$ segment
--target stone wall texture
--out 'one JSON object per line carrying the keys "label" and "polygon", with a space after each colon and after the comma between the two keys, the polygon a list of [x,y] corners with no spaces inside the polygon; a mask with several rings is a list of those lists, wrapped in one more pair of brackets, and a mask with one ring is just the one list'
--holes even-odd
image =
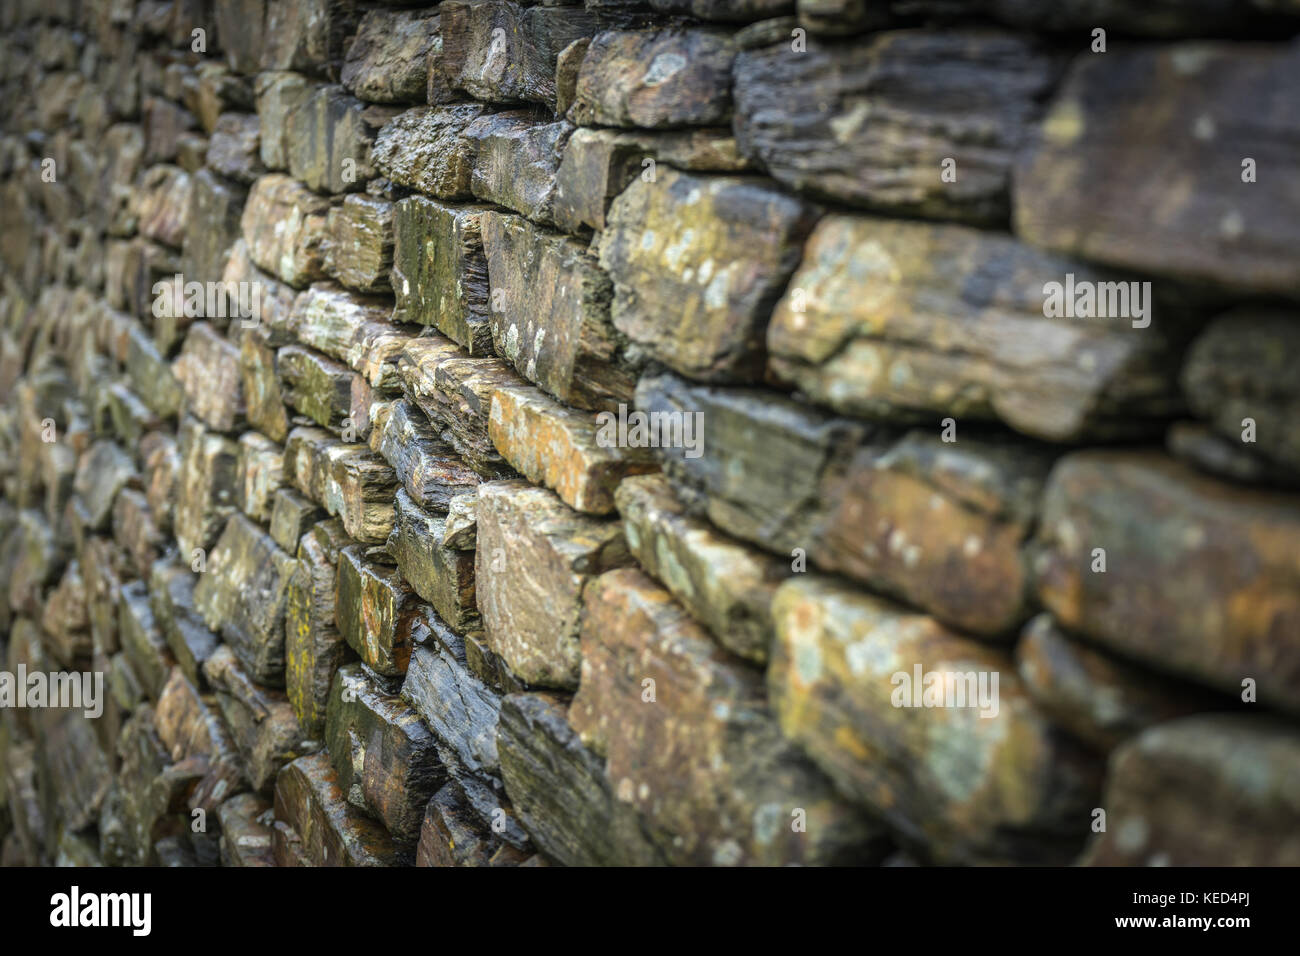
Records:
{"label": "stone wall texture", "polygon": [[[586,0],[353,3],[349,0],[8,0],[0,6],[0,855],[4,865],[471,865],[1300,864],[1300,7],[1292,0]],[[94,708],[48,674],[103,680]]]}

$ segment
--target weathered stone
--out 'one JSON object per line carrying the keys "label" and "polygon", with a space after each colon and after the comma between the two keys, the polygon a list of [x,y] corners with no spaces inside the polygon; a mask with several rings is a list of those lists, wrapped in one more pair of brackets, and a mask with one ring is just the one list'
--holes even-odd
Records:
{"label": "weathered stone", "polygon": [[351,428],[353,434],[363,438],[369,431],[369,386],[349,368],[309,349],[291,345],[280,349],[276,358],[276,368],[285,402],[320,425],[336,430]]}
{"label": "weathered stone", "polygon": [[174,663],[171,653],[158,629],[150,606],[147,588],[144,582],[136,580],[122,586],[121,593],[119,635],[124,654],[134,676],[139,680],[142,690],[151,698],[156,700],[164,687]]}
{"label": "weathered stone", "polygon": [[[739,53],[735,64],[736,132],[741,152],[756,161],[781,183],[819,198],[907,215],[997,224],[1009,218],[1011,171],[1016,151],[1060,72],[1058,61],[1029,40],[1010,34],[978,29],[949,29],[941,31],[905,30],[871,34],[856,42],[813,45],[795,52],[788,35],[772,45]],[[943,176],[946,163],[956,178]]]}
{"label": "weathered stone", "polygon": [[1300,438],[1293,425],[1300,413],[1300,389],[1293,373],[1300,359],[1300,322],[1289,312],[1240,309],[1220,317],[1194,342],[1188,354],[1180,379],[1191,410],[1208,421],[1224,439],[1290,470],[1300,473]]}
{"label": "weathered stone", "polygon": [[[388,834],[380,823],[373,821],[347,803],[326,753],[319,753],[297,759],[284,768],[277,779],[275,791],[275,817],[289,826],[299,839],[299,848],[306,865],[325,866],[386,866],[399,864],[400,858]],[[280,852],[276,853],[277,864],[284,865],[286,857]]]}
{"label": "weathered stone", "polygon": [[341,668],[336,675],[329,703],[326,742],[341,790],[350,803],[383,821],[397,846],[410,853],[419,840],[426,804],[447,778],[438,755],[433,736],[415,711],[400,698],[380,693],[356,663]]}
{"label": "weathered stone", "polygon": [[940,415],[999,420],[1028,435],[1058,441],[1148,433],[1181,404],[1174,383],[1178,337],[1150,318],[1047,318],[1044,281],[1110,284],[1127,289],[1127,283],[1001,237],[957,226],[940,226],[831,215],[818,225],[767,332],[772,373],[840,412],[895,420],[932,421]]}
{"label": "weathered stone", "polygon": [[1040,614],[1028,623],[1016,648],[1017,670],[1027,690],[1044,713],[1099,752],[1106,753],[1152,725],[1200,711],[1217,709],[1214,697],[1161,678],[1152,673],[1104,655],[1063,633],[1048,614]]}
{"label": "weathered stone", "polygon": [[493,359],[467,357],[451,342],[439,336],[427,335],[407,341],[399,360],[399,371],[405,393],[425,414],[468,465],[488,480],[510,476],[514,473],[497,450],[489,434],[489,424],[493,393],[499,387],[523,384],[521,380],[506,363]]}
{"label": "weathered stone", "polygon": [[86,606],[84,582],[78,561],[74,560],[68,565],[58,583],[47,598],[41,623],[47,648],[58,662],[66,667],[71,667],[89,660],[94,652]]}
{"label": "weathered stone", "polygon": [[416,856],[416,866],[435,867],[483,867],[491,865],[490,861],[498,843],[466,800],[460,786],[454,782],[449,782],[436,792],[428,803],[421,827]]}
{"label": "weathered stone", "polygon": [[270,170],[284,170],[288,168],[288,153],[286,148],[287,116],[305,101],[315,87],[308,79],[298,74],[289,72],[262,72],[257,75],[255,82],[257,110],[260,122],[260,154],[262,162]]}
{"label": "weathered stone", "polygon": [[284,692],[255,684],[241,667],[230,647],[223,644],[204,663],[204,676],[214,689],[224,719],[239,750],[245,776],[255,791],[268,794],[279,772],[285,764],[318,747],[317,742],[306,740]]}
{"label": "weathered stone", "polygon": [[[1296,296],[1300,271],[1294,251],[1300,239],[1300,192],[1266,184],[1287,182],[1294,175],[1295,153],[1282,146],[1296,137],[1300,119],[1289,106],[1300,78],[1300,48],[1293,44],[1135,46],[1111,55],[1078,57],[1037,133],[1018,161],[1015,180],[1015,230],[1033,244],[1159,275],[1211,283],[1233,290]],[[1245,157],[1258,169],[1259,185],[1243,185]],[[1173,149],[1177,174],[1167,165]]]}
{"label": "weathered stone", "polygon": [[221,833],[221,866],[234,867],[274,867],[275,862],[272,850],[271,828],[260,822],[271,808],[271,804],[254,793],[240,795],[224,802],[217,810]]}
{"label": "weathered stone", "polygon": [[114,504],[112,519],[114,539],[128,556],[136,575],[143,578],[148,575],[149,569],[167,543],[152,517],[145,496],[135,489],[125,488],[117,494]]}
{"label": "weathered stone", "polygon": [[1166,447],[1171,455],[1187,462],[1200,471],[1244,484],[1294,488],[1300,485],[1300,475],[1289,469],[1252,454],[1248,444],[1239,439],[1223,436],[1208,426],[1198,422],[1174,422],[1166,434]]}
{"label": "weathered stone", "polygon": [[227,112],[221,115],[212,131],[207,154],[207,164],[222,175],[242,183],[250,184],[267,171],[261,159],[259,118],[256,114]]}
{"label": "weathered stone", "polygon": [[188,567],[159,561],[149,571],[149,601],[156,625],[173,654],[178,668],[195,687],[203,687],[201,665],[212,655],[219,643],[219,637],[206,626],[195,609],[193,597],[196,579]]}
{"label": "weathered stone", "polygon": [[144,148],[143,161],[146,166],[169,162],[175,158],[177,138],[185,131],[194,127],[196,118],[184,108],[160,97],[150,96],[144,99],[141,110],[141,123],[144,133]]}
{"label": "weathered stone", "polygon": [[150,511],[161,530],[170,532],[173,528],[173,504],[180,472],[180,458],[176,440],[170,435],[163,432],[152,432],[142,437],[140,445],[140,456],[142,464],[142,479]]}
{"label": "weathered stone", "polygon": [[317,88],[286,115],[285,148],[290,173],[309,187],[320,192],[339,193],[361,189],[376,173],[370,162],[370,149],[378,129],[394,115],[392,110],[367,105],[336,86],[323,86]]}
{"label": "weathered stone", "polygon": [[693,436],[698,454],[692,457],[673,447],[660,453],[665,472],[686,504],[724,531],[780,555],[790,555],[798,547],[809,553],[809,539],[822,522],[826,491],[842,475],[855,450],[871,436],[875,445],[881,441],[869,426],[846,419],[835,418],[787,399],[750,389],[726,389],[691,385],[673,375],[642,378],[638,386],[636,406],[649,414],[683,416],[687,425],[698,419]]}
{"label": "weathered stone", "polygon": [[491,331],[488,322],[488,271],[481,234],[481,220],[487,207],[450,205],[414,195],[395,203],[395,238],[392,285],[397,298],[393,321],[431,325],[474,355],[492,355]]}
{"label": "weathered stone", "polygon": [[318,523],[302,537],[297,550],[298,566],[290,580],[286,604],[285,635],[286,657],[286,692],[304,732],[316,739],[323,733],[328,698],[335,671],[352,655],[335,622],[335,589],[339,551],[353,543],[346,535],[339,520],[332,519]]}
{"label": "weathered stone", "polygon": [[408,402],[400,400],[393,403],[379,431],[376,449],[392,467],[415,505],[437,511],[446,511],[454,497],[474,492],[481,480],[480,476],[462,462],[449,445],[442,440],[420,410]]}
{"label": "weathered stone", "polygon": [[349,194],[340,206],[331,208],[328,217],[329,242],[326,268],[342,285],[363,293],[386,292],[390,287],[389,273],[393,263],[395,204],[385,200],[363,195]]}
{"label": "weathered stone", "polygon": [[555,70],[555,94],[554,109],[557,116],[565,116],[575,100],[580,68],[590,42],[590,37],[582,37],[573,41],[557,54]]}
{"label": "weathered stone", "polygon": [[488,212],[482,218],[482,232],[491,292],[491,326],[497,352],[511,361],[520,373],[565,402],[586,409],[614,408],[631,400],[635,385],[635,369],[627,354],[627,343],[610,322],[609,309],[612,292],[611,283],[591,254],[576,241],[547,232],[517,217]]}
{"label": "weathered stone", "polygon": [[421,510],[403,488],[397,494],[393,529],[387,543],[387,551],[396,560],[402,576],[420,597],[432,605],[444,622],[458,632],[477,627],[479,619],[475,598],[475,558],[473,552],[447,548],[442,543],[445,532],[445,519]]}
{"label": "weathered stone", "polygon": [[280,550],[271,539],[246,517],[236,512],[227,522],[226,528],[209,557],[207,570],[201,575],[195,589],[195,605],[209,627],[220,632],[254,680],[272,687],[284,685],[284,612],[288,580],[294,569],[294,560]]}
{"label": "weathered stone", "polygon": [[466,135],[469,125],[486,110],[478,103],[437,107],[416,107],[393,118],[378,132],[372,151],[373,161],[378,171],[394,182],[442,199],[465,200],[472,198],[470,186],[476,143]]}
{"label": "weathered stone", "polygon": [[528,6],[507,2],[463,2],[450,0],[441,8],[443,47],[439,64],[446,84],[479,100],[496,103],[527,101],[556,106],[556,61],[561,51],[578,38],[592,36],[607,18],[594,11],[571,6],[551,5]]}
{"label": "weathered stone", "polygon": [[269,521],[269,532],[273,540],[288,553],[296,553],[301,538],[314,525],[326,516],[317,504],[295,491],[287,488],[279,488],[274,492]]}
{"label": "weathered stone", "polygon": [[344,363],[357,372],[374,388],[389,388],[398,386],[397,365],[400,354],[415,329],[393,325],[389,320],[391,306],[386,300],[376,297],[357,296],[329,284],[317,284],[300,294],[295,301],[289,324],[292,334],[302,343]]}
{"label": "weathered stone", "polygon": [[269,522],[274,495],[283,483],[283,451],[281,446],[260,434],[249,431],[240,437],[237,469],[241,479],[237,491],[237,506],[247,515],[256,521]]}
{"label": "weathered stone", "polygon": [[265,22],[268,0],[217,0],[214,5],[216,31],[230,69],[237,73],[255,73],[262,65],[262,56],[266,37]]}
{"label": "weathered stone", "polygon": [[731,85],[736,49],[731,33],[710,28],[680,28],[600,33],[592,39],[580,68],[574,102],[567,115],[577,125],[656,128],[717,125],[730,121],[732,106]]}
{"label": "weathered stone", "polygon": [[411,652],[409,629],[402,626],[402,618],[411,614],[414,594],[395,568],[367,560],[361,546],[349,546],[339,551],[337,574],[335,620],[339,631],[348,644],[368,666],[381,676],[398,677],[406,673]]}
{"label": "weathered stone", "polygon": [[190,206],[191,178],[183,169],[169,165],[157,165],[147,170],[132,195],[130,211],[137,220],[137,229],[141,235],[178,249],[183,245],[186,227],[186,216]]}
{"label": "weathered stone", "polygon": [[[670,862],[719,865],[860,862],[880,857],[880,831],[834,795],[829,783],[782,737],[764,702],[762,675],[722,652],[669,595],[638,570],[625,569],[604,574],[587,586],[582,632],[582,681],[568,718],[584,744],[607,758],[607,775],[618,797],[641,813],[645,833]],[[808,824],[805,832],[789,823],[801,810]]]}
{"label": "weathered stone", "polygon": [[177,667],[171,673],[154,710],[154,726],[173,763],[194,758],[201,776],[188,800],[191,805],[212,813],[225,798],[247,789],[234,742],[224,723],[213,698],[201,696],[198,689]]}
{"label": "weathered stone", "polygon": [[839,483],[827,486],[825,515],[808,549],[815,564],[826,570],[839,572],[932,613],[943,622],[975,634],[1008,636],[1028,615],[1032,584],[1026,546],[1037,519],[1037,506],[1053,457],[1050,450],[1009,439],[965,437],[949,443],[936,436],[914,431],[884,453],[869,447],[856,453]]}
{"label": "weathered stone", "polygon": [[102,803],[112,780],[112,769],[95,736],[93,722],[82,710],[49,708],[39,711],[34,722],[36,749],[36,781],[43,807],[42,818],[49,824],[59,823],[68,831],[80,830],[97,821]]}
{"label": "weathered stone", "polygon": [[642,834],[634,810],[618,799],[604,773],[604,762],[581,744],[566,718],[567,707],[553,694],[513,694],[502,699],[497,740],[503,779],[513,806],[539,848],[557,862],[567,866],[635,865],[665,865],[665,856]]}
{"label": "weathered stone", "polygon": [[72,483],[72,489],[84,506],[88,526],[93,530],[104,530],[107,526],[114,500],[119,491],[129,482],[135,471],[135,464],[131,456],[112,441],[98,441],[80,456]]}
{"label": "weathered stone", "polygon": [[504,458],[530,480],[554,490],[561,500],[575,510],[591,514],[607,514],[614,511],[613,490],[624,476],[658,470],[651,452],[642,448],[619,447],[612,412],[601,413],[612,421],[603,424],[598,416],[570,409],[532,387],[501,387],[493,392],[489,434]]}
{"label": "weathered stone", "polygon": [[496,728],[501,699],[467,669],[460,641],[428,607],[417,609],[412,635],[414,645],[401,695],[421,716],[445,748],[444,765],[471,774],[495,774],[499,768],[496,744]]}
{"label": "weathered stone", "polygon": [[301,288],[324,276],[325,251],[328,242],[327,221],[329,201],[316,195],[292,178],[281,174],[269,174],[260,178],[251,188],[241,222],[242,234],[253,262],[295,288]]}
{"label": "weathered stone", "polygon": [[150,409],[161,418],[169,418],[177,414],[185,394],[174,374],[172,365],[164,357],[142,326],[132,323],[128,331],[127,350],[125,369],[130,381],[132,391],[139,396]]}
{"label": "weathered stone", "polygon": [[448,503],[443,537],[441,543],[443,547],[458,550],[474,550],[476,546],[477,526],[477,488],[473,494],[463,494],[452,497]]}
{"label": "weathered stone", "polygon": [[369,452],[364,445],[359,446],[344,444],[330,451],[330,472],[324,504],[328,512],[340,517],[347,533],[359,542],[380,544],[386,540],[393,524],[393,498],[400,485],[392,468],[379,456]]}
{"label": "weathered stone", "polygon": [[1112,758],[1103,805],[1108,813],[1106,832],[1095,838],[1081,862],[1094,866],[1295,866],[1300,854],[1294,796],[1300,771],[1300,737],[1293,726],[1270,718],[1226,714],[1189,717],[1156,725],[1118,750]]}
{"label": "weathered stone", "polygon": [[475,156],[471,180],[471,190],[477,199],[507,207],[539,223],[551,225],[554,220],[555,180],[566,142],[575,128],[566,121],[539,123],[528,111],[511,111],[480,116],[468,128],[465,135],[475,142]]}
{"label": "weathered stone", "polygon": [[214,282],[221,280],[231,247],[239,237],[248,190],[243,186],[225,179],[205,167],[191,177],[192,186],[182,260],[185,281]]}
{"label": "weathered stone", "polygon": [[598,573],[630,562],[619,523],[598,520],[571,512],[554,494],[519,481],[482,484],[479,489],[476,564],[477,597],[489,645],[522,680],[534,685],[573,689],[577,684],[581,655],[578,638],[584,584]]}
{"label": "weathered stone", "polygon": [[180,461],[173,526],[183,560],[194,560],[194,549],[209,549],[220,533],[226,519],[236,508],[236,470],[238,455],[238,444],[225,437],[205,430],[199,421],[186,417],[178,428],[178,453]]}
{"label": "weathered stone", "polygon": [[193,324],[185,338],[181,353],[172,369],[186,397],[188,410],[216,432],[236,432],[246,425],[239,348],[216,332],[208,322],[200,321]]}
{"label": "weathered stone", "polygon": [[277,360],[276,351],[251,334],[242,337],[239,347],[239,365],[242,389],[245,399],[247,424],[258,429],[275,441],[284,441],[288,435],[289,421],[276,364]]}
{"label": "weathered stone", "polygon": [[613,202],[599,248],[600,262],[614,283],[613,321],[617,328],[659,360],[688,376],[713,381],[749,381],[758,379],[763,362],[763,337],[771,310],[799,260],[803,242],[816,222],[818,211],[754,178],[690,176],[670,169],[658,172],[655,183],[637,179]]}
{"label": "weathered stone", "polygon": [[[211,134],[217,127],[222,113],[247,112],[254,105],[254,90],[248,80],[229,71],[225,64],[209,60],[198,65],[194,85],[194,105],[193,110],[198,117],[203,130]],[[187,42],[192,42],[192,36],[187,29],[185,36]]]}
{"label": "weathered stone", "polygon": [[772,605],[777,634],[768,671],[768,689],[783,732],[804,749],[844,792],[882,816],[905,845],[933,860],[943,862],[1010,861],[1064,863],[1072,858],[1086,834],[1089,808],[1096,806],[1100,767],[1077,746],[1054,730],[1024,691],[1007,656],[959,636],[929,618],[822,578],[797,576],[781,586]]}
{"label": "weathered stone", "polygon": [[297,293],[291,286],[273,279],[253,262],[246,243],[241,237],[233,243],[221,280],[227,284],[227,312],[233,319],[238,317],[240,321],[231,323],[230,336],[240,342],[250,337],[267,346],[278,346],[289,340],[287,325]]}
{"label": "weathered stone", "polygon": [[762,666],[767,660],[773,632],[770,604],[778,584],[791,573],[787,565],[724,536],[702,520],[690,516],[672,492],[667,480],[658,474],[626,478],[616,490],[616,501],[629,549],[644,570],[663,584],[686,609],[712,632],[714,638],[725,648]]}
{"label": "weathered stone", "polygon": [[308,426],[298,426],[291,431],[285,443],[284,471],[285,477],[297,490],[324,507],[328,496],[331,474],[329,453],[343,444],[324,429]]}
{"label": "weathered stone", "polygon": [[1036,567],[1040,599],[1063,627],[1165,672],[1192,679],[1231,694],[1240,694],[1245,678],[1256,681],[1260,700],[1289,711],[1300,711],[1300,647],[1291,638],[1300,626],[1300,590],[1294,558],[1300,533],[1300,509],[1292,496],[1236,489],[1198,474],[1161,454],[1090,451],[1067,456],[1055,467],[1045,492]]}
{"label": "weathered stone", "polygon": [[300,70],[321,71],[342,59],[346,41],[356,23],[354,0],[277,0],[266,4],[264,43],[261,48],[261,70]]}
{"label": "weathered stone", "polygon": [[349,92],[365,101],[381,103],[421,102],[425,99],[428,63],[436,42],[440,46],[438,13],[426,10],[369,10],[361,19],[356,33],[347,49],[340,78],[343,85]]}
{"label": "weathered stone", "polygon": [[747,169],[747,161],[738,155],[735,141],[729,130],[713,129],[670,131],[651,134],[604,129],[577,129],[568,139],[556,178],[554,217],[558,227],[569,232],[580,232],[586,229],[603,230],[606,226],[606,215],[612,200],[639,176],[652,177],[657,175],[656,162],[663,162],[678,169],[725,172],[737,172]]}

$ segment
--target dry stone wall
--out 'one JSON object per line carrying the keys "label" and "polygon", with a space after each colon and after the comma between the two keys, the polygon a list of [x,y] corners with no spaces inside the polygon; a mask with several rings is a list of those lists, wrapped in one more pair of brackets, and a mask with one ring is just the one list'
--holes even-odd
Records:
{"label": "dry stone wall", "polygon": [[[343,0],[9,0],[0,11],[0,478],[1,862],[205,865],[1300,864],[1300,95],[1300,9],[1294,2],[1061,0],[619,0],[362,4]],[[34,686],[59,671],[104,681],[97,712]]]}

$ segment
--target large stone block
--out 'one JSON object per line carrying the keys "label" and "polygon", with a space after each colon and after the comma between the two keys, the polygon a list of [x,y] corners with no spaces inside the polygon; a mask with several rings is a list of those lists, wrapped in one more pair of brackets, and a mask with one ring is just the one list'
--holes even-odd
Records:
{"label": "large stone block", "polygon": [[611,205],[608,226],[600,238],[599,258],[614,284],[613,320],[616,327],[657,359],[689,377],[712,381],[755,381],[761,376],[767,320],[786,282],[798,263],[803,243],[816,222],[817,210],[758,179],[684,174],[664,168],[651,183],[637,178]]}
{"label": "large stone block", "polygon": [[324,729],[328,698],[335,671],[353,655],[335,622],[337,567],[339,551],[353,544],[336,518],[317,523],[302,536],[297,548],[297,564],[288,587],[285,615],[286,693],[303,731],[318,740]]}
{"label": "large stone block", "polygon": [[1048,317],[1047,283],[1120,291],[1132,310],[1128,276],[1101,273],[1063,258],[1044,254],[1008,238],[963,227],[833,215],[818,223],[767,331],[771,373],[839,412],[893,421],[935,421],[944,416],[1001,421],[1026,434],[1056,442],[1147,434],[1181,406],[1175,383],[1178,349],[1183,339],[1147,293],[1142,303],[1146,316]]}
{"label": "large stone block", "polygon": [[1059,74],[1060,62],[1027,38],[992,30],[951,28],[942,30],[904,30],[870,34],[858,41],[813,44],[796,51],[787,33],[735,57],[735,128],[740,149],[784,185],[823,199],[906,215],[984,223],[1003,223],[1009,217],[1011,174],[1016,152]]}
{"label": "large stone block", "polygon": [[480,223],[487,207],[453,205],[414,195],[394,204],[394,242],[392,284],[397,299],[393,315],[394,321],[432,326],[474,355],[492,355],[491,331],[488,322],[488,269],[484,254]]}
{"label": "large stone block", "polygon": [[772,605],[777,634],[768,671],[768,689],[784,734],[800,745],[844,792],[882,816],[906,846],[937,862],[1069,862],[1081,847],[1097,803],[1100,765],[1046,721],[1021,686],[1009,657],[949,631],[930,618],[821,578],[799,575],[781,586]]}
{"label": "large stone block", "polygon": [[491,330],[497,353],[508,359],[522,375],[566,403],[589,410],[616,409],[619,403],[630,403],[635,387],[636,368],[628,353],[628,342],[612,325],[609,312],[613,291],[608,277],[581,243],[542,229],[518,217],[492,212],[482,215],[482,243],[490,288]]}
{"label": "large stone block", "polygon": [[474,141],[466,135],[468,128],[486,109],[477,103],[434,107],[417,107],[402,113],[390,120],[378,133],[372,151],[374,163],[379,172],[396,184],[413,188],[440,199],[465,200],[473,198],[470,186],[476,147]]}
{"label": "large stone block", "polygon": [[762,666],[766,663],[772,638],[771,601],[780,582],[792,573],[789,565],[744,545],[717,531],[706,521],[691,516],[673,494],[668,480],[660,475],[632,476],[619,483],[615,497],[628,547],[643,569],[667,588],[723,647]]}
{"label": "large stone block", "polygon": [[426,10],[369,10],[362,16],[355,35],[348,47],[340,77],[343,86],[354,95],[367,102],[386,103],[421,102],[425,99],[428,62],[439,40],[439,14]]}
{"label": "large stone block", "polygon": [[667,593],[639,571],[627,569],[605,573],[586,587],[587,607],[582,626],[582,680],[568,717],[584,744],[607,758],[606,772],[618,798],[640,812],[644,832],[672,864],[715,865],[866,862],[879,860],[881,830],[835,794],[829,782],[782,736],[764,699],[762,674],[724,653]]}
{"label": "large stone block", "polygon": [[1216,433],[1243,452],[1258,455],[1290,471],[1300,473],[1300,436],[1292,424],[1300,413],[1300,386],[1293,371],[1300,362],[1300,321],[1290,312],[1242,308],[1219,317],[1191,346],[1180,377],[1191,410],[1209,422]]}
{"label": "large stone block", "polygon": [[397,492],[394,525],[387,543],[387,551],[396,561],[402,576],[419,596],[433,606],[445,623],[458,632],[477,628],[479,620],[475,591],[475,556],[473,551],[459,550],[443,545],[447,519],[421,510],[403,488]]}
{"label": "large stone block", "polygon": [[731,33],[708,28],[679,28],[662,30],[606,31],[592,38],[579,71],[574,102],[567,115],[577,125],[655,128],[717,125],[730,121],[732,106],[731,89],[736,47]]}
{"label": "large stone block", "polygon": [[285,829],[276,828],[276,865],[351,866],[391,866],[400,863],[401,857],[384,827],[347,803],[326,753],[319,753],[296,759],[281,771],[275,786],[275,815],[277,822],[285,824]]}
{"label": "large stone block", "polygon": [[658,470],[651,453],[647,448],[619,446],[612,412],[608,425],[600,425],[598,416],[568,408],[533,387],[502,387],[493,392],[489,434],[505,460],[531,481],[553,490],[566,505],[580,512],[598,515],[614,512],[613,490],[624,476]]}
{"label": "large stone block", "polygon": [[1300,737],[1293,726],[1268,718],[1233,714],[1194,716],[1159,724],[1119,749],[1111,761],[1104,806],[1107,810],[1107,829],[1091,843],[1083,863],[1095,866],[1294,866],[1300,859],[1300,842],[1297,838],[1300,817],[1293,798],[1300,773]]}
{"label": "large stone block", "polygon": [[367,678],[359,664],[348,664],[337,672],[329,703],[326,743],[341,789],[348,802],[382,821],[398,846],[410,853],[418,841],[426,804],[446,779],[433,736],[416,712],[401,698],[384,694]]}
{"label": "large stone block", "polygon": [[325,276],[324,268],[329,201],[315,194],[293,179],[282,174],[267,174],[254,184],[243,212],[241,227],[250,257],[256,265],[297,289]]}
{"label": "large stone block", "polygon": [[479,487],[476,577],[478,602],[490,648],[524,681],[533,685],[572,689],[577,687],[581,657],[579,638],[583,587],[596,574],[630,562],[619,524],[574,513],[550,492],[519,481],[485,483]]}
{"label": "large stone block", "polygon": [[1065,457],[1053,470],[1044,498],[1037,572],[1039,596],[1062,626],[1157,669],[1194,680],[1229,694],[1240,694],[1247,678],[1255,681],[1259,701],[1292,712],[1300,711],[1300,571],[1294,558],[1300,549],[1300,504],[1291,496],[1239,489],[1200,475],[1161,454],[1090,450]]}
{"label": "large stone block", "polygon": [[370,160],[370,149],[378,129],[394,115],[394,110],[368,105],[347,94],[340,86],[320,86],[285,115],[285,149],[290,174],[318,192],[339,193],[358,190],[376,174]]}
{"label": "large stone block", "polygon": [[222,535],[208,558],[207,567],[195,587],[195,605],[209,627],[220,632],[252,679],[272,687],[284,686],[284,614],[289,579],[295,569],[294,560],[278,548],[267,534],[245,516],[237,513],[231,516]]}
{"label": "large stone block", "polygon": [[1300,264],[1293,252],[1300,241],[1300,189],[1296,154],[1285,145],[1300,134],[1300,117],[1291,107],[1300,79],[1300,47],[1295,44],[1198,44],[1135,46],[1098,56],[1079,56],[1038,131],[1018,161],[1015,179],[1015,227],[1027,241],[1063,252],[1178,279],[1196,280],[1244,293],[1272,293],[1295,298],[1300,287]]}
{"label": "large stone block", "polygon": [[513,472],[493,443],[488,431],[493,395],[498,388],[523,385],[522,380],[509,366],[499,360],[466,356],[456,345],[440,336],[426,335],[407,341],[400,357],[399,370],[404,391],[409,399],[417,405],[469,466],[488,480],[512,476]]}

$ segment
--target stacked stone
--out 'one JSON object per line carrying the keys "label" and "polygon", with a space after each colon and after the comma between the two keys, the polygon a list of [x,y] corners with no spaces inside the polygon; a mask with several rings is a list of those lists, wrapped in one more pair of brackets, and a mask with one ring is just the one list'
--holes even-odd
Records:
{"label": "stacked stone", "polygon": [[[105,710],[6,707],[0,715],[0,863],[212,865],[695,865],[894,863],[1300,864],[1300,494],[1300,414],[1299,179],[1300,18],[1278,3],[1069,4],[988,0],[660,0],[531,5],[499,0],[383,5],[337,0],[25,0],[5,6],[0,141],[0,436],[3,671],[103,673]],[[932,676],[967,675],[993,698],[955,702],[925,691]]]}

